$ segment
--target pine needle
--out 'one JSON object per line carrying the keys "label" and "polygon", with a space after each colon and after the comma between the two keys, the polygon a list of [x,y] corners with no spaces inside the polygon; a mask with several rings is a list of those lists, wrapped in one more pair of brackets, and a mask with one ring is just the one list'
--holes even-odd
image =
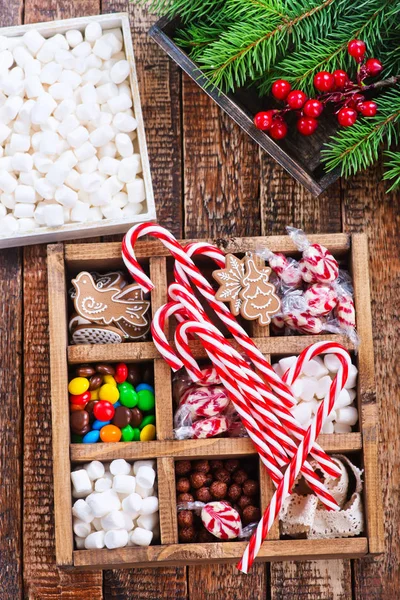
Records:
{"label": "pine needle", "polygon": [[383,154],[391,159],[385,162],[385,166],[387,169],[383,175],[383,179],[393,181],[392,185],[388,188],[387,192],[391,192],[395,189],[400,187],[400,151],[395,152],[391,151],[387,151]]}

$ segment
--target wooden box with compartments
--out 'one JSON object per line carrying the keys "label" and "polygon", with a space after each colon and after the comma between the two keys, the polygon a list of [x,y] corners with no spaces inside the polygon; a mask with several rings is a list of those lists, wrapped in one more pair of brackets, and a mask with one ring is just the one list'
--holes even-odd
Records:
{"label": "wooden box with compartments", "polygon": [[[54,482],[56,553],[58,565],[87,569],[159,566],[239,561],[247,544],[242,541],[217,541],[213,543],[179,543],[175,481],[175,464],[177,460],[247,458],[257,463],[261,511],[266,507],[275,489],[248,437],[174,440],[172,378],[171,369],[158,352],[152,341],[96,345],[69,345],[67,301],[69,281],[81,271],[106,272],[113,269],[124,269],[120,243],[49,245],[48,254]],[[341,453],[353,458],[363,471],[363,503],[366,527],[360,536],[341,539],[282,539],[277,521],[256,558],[261,561],[357,557],[383,552],[383,517],[380,494],[378,463],[378,410],[375,393],[367,239],[363,234],[309,235],[310,241],[322,244],[348,269],[352,276],[358,331],[361,341],[357,351],[345,336],[335,334],[311,336],[303,335],[285,337],[270,334],[269,328],[247,322],[248,332],[269,362],[298,353],[315,341],[336,340],[348,349],[358,369],[356,402],[359,413],[358,423],[350,433],[321,434],[317,441],[328,454]],[[72,468],[94,460],[109,461],[121,457],[129,461],[155,458],[158,482],[160,538],[147,547],[131,546],[110,550],[105,548],[92,550],[74,548],[71,508],[72,504],[70,472]],[[156,439],[152,441],[85,444],[70,443],[69,423],[68,373],[78,364],[111,363],[150,363],[154,371],[156,426]],[[136,256],[155,285],[151,298],[151,314],[167,300],[167,286],[174,266],[166,248],[157,241],[140,241],[135,248]],[[300,254],[287,236],[259,238],[236,238],[214,241],[224,252],[240,255],[264,245],[273,251],[296,257]],[[193,356],[203,360],[207,356],[199,341],[191,341]],[[213,266],[204,258],[199,256],[198,261],[205,273],[211,272]]]}

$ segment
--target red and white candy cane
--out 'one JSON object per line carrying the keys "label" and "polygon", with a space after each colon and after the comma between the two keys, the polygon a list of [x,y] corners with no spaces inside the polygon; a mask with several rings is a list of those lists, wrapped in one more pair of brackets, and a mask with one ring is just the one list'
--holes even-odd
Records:
{"label": "red and white candy cane", "polygon": [[348,377],[348,373],[351,362],[349,355],[343,347],[336,343],[320,342],[303,351],[289,371],[287,382],[293,382],[300,374],[304,363],[318,355],[327,353],[334,354],[339,358],[341,365],[335,378],[332,383],[329,393],[320,405],[316,414],[287,469],[273,496],[271,501],[253,535],[238,566],[241,571],[247,573],[272,525],[279,513],[283,503],[291,492],[294,483],[309,452],[312,445],[319,434],[326,418],[331,412],[340,393],[344,387]]}
{"label": "red and white candy cane", "polygon": [[268,376],[268,382],[278,397],[289,407],[293,406],[293,396],[254,343],[237,321],[225,304],[216,300],[214,290],[208,281],[201,273],[192,260],[170,232],[156,224],[141,224],[132,227],[125,236],[122,243],[122,256],[125,264],[132,276],[146,293],[154,287],[151,281],[142,269],[135,256],[134,245],[139,238],[146,235],[152,235],[164,243],[178,263],[177,267],[181,267],[193,282],[201,293],[206,299],[217,315],[221,319],[255,365],[257,369]]}
{"label": "red and white candy cane", "polygon": [[[249,415],[256,421],[255,425],[256,429],[265,435],[269,445],[276,447],[275,441],[280,446],[284,447],[292,458],[297,448],[294,442],[286,436],[278,421],[272,421],[270,411],[263,409],[263,400],[259,393],[252,386],[243,384],[242,370],[234,367],[240,361],[240,357],[237,353],[215,329],[210,323],[196,323],[187,322],[179,325],[175,334],[175,343],[185,365],[192,369],[196,369],[197,364],[190,352],[187,335],[188,331],[194,332],[203,340],[203,344],[217,368],[221,368],[220,377],[224,385],[234,386],[247,400],[247,404],[240,398],[234,394],[233,402],[240,416]],[[323,503],[330,509],[338,509],[337,503],[323,485],[319,478],[314,472],[308,462],[302,461],[307,463],[301,467],[304,477]],[[253,429],[249,434],[254,441],[253,434],[257,437]],[[230,354],[234,359],[232,365]],[[271,431],[277,435],[271,435]]]}

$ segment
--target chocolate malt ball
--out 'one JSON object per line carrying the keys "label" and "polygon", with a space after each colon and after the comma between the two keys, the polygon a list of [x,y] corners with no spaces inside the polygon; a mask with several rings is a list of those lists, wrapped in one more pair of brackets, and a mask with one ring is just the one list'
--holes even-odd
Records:
{"label": "chocolate malt ball", "polygon": [[179,529],[178,533],[179,541],[183,543],[190,543],[195,541],[196,533],[196,529],[192,526],[188,526],[190,527],[183,527]]}
{"label": "chocolate malt ball", "polygon": [[251,505],[253,501],[249,496],[243,495],[238,499],[237,503],[240,509],[245,510],[243,509],[250,505]]}
{"label": "chocolate malt ball", "polygon": [[199,472],[206,474],[210,471],[210,466],[209,461],[204,459],[204,460],[195,461],[193,465],[193,467],[194,471]]}
{"label": "chocolate malt ball", "polygon": [[229,484],[231,480],[231,477],[228,471],[224,469],[219,469],[219,470],[215,472],[214,476],[217,481],[220,481],[226,484]]}
{"label": "chocolate malt ball", "polygon": [[254,480],[248,479],[243,484],[243,493],[248,496],[254,496],[258,494],[259,490],[259,486],[258,482]]}
{"label": "chocolate malt ball", "polygon": [[188,510],[182,510],[184,511],[179,511],[178,514],[177,519],[179,527],[185,528],[186,527],[191,527],[193,524],[194,519],[192,511]]}
{"label": "chocolate malt ball", "polygon": [[243,509],[242,515],[242,519],[243,525],[246,525],[253,522],[257,522],[260,521],[261,517],[261,513],[260,509],[252,505],[249,505]]}
{"label": "chocolate malt ball", "polygon": [[191,462],[188,460],[181,460],[176,462],[175,466],[176,474],[180,476],[187,475],[191,472],[192,468]]}
{"label": "chocolate malt ball", "polygon": [[204,486],[206,481],[207,481],[207,476],[203,473],[195,472],[190,475],[190,484],[192,488],[197,489],[198,489]]}
{"label": "chocolate malt ball", "polygon": [[239,460],[235,459],[229,459],[224,462],[224,468],[230,473],[232,473],[238,469],[240,465]]}
{"label": "chocolate malt ball", "polygon": [[219,540],[214,536],[207,530],[203,527],[202,527],[198,533],[198,537],[197,539],[199,543],[209,543],[214,542]]}
{"label": "chocolate malt ball", "polygon": [[229,499],[233,502],[237,502],[237,500],[241,497],[242,493],[242,487],[235,483],[229,487],[227,495]]}
{"label": "chocolate malt ball", "polygon": [[210,467],[213,472],[218,470],[223,469],[223,464],[222,460],[211,460],[210,463]]}
{"label": "chocolate malt ball", "polygon": [[212,496],[209,488],[207,487],[202,487],[197,490],[196,490],[195,494],[196,500],[206,503],[210,502],[212,500]]}
{"label": "chocolate malt ball", "polygon": [[214,481],[210,487],[210,492],[214,499],[219,500],[221,500],[225,498],[227,493],[227,484],[223,482],[219,481]]}
{"label": "chocolate malt ball", "polygon": [[248,475],[247,474],[243,469],[240,469],[233,473],[232,478],[234,482],[240,485],[244,485],[242,484],[248,479]]}
{"label": "chocolate malt ball", "polygon": [[177,481],[176,486],[176,490],[181,493],[185,493],[190,491],[190,482],[188,478],[184,477],[180,477]]}
{"label": "chocolate malt ball", "polygon": [[192,494],[188,493],[179,493],[177,497],[177,502],[194,502],[194,498]]}

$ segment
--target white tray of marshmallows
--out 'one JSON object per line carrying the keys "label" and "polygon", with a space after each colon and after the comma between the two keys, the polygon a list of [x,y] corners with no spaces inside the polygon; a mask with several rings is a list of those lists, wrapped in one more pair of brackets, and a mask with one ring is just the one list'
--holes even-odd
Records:
{"label": "white tray of marshmallows", "polygon": [[128,15],[120,13],[0,29],[0,248],[125,232],[131,224],[155,219],[155,208]]}

